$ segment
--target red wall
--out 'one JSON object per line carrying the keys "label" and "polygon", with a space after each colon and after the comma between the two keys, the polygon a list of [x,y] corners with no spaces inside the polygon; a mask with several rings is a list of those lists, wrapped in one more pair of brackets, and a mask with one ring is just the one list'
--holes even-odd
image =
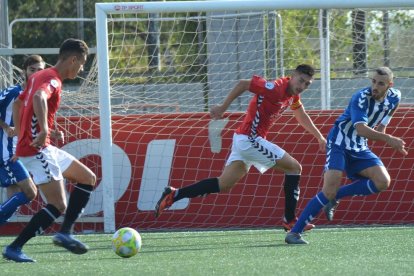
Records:
{"label": "red wall", "polygon": [[[223,147],[220,153],[211,153],[208,137],[208,129],[209,115],[205,113],[191,114],[133,115],[113,118],[113,142],[126,152],[132,166],[131,180],[127,190],[116,204],[116,227],[129,226],[141,229],[192,228],[259,227],[279,226],[284,207],[283,190],[283,173],[270,170],[261,176],[253,167],[250,172],[231,192],[192,199],[186,209],[167,211],[156,220],[152,211],[138,210],[137,204],[148,142],[155,140],[175,138],[176,142],[170,178],[172,186],[179,187],[188,185],[204,178],[219,176],[230,148],[232,134],[244,114],[240,113],[227,114],[230,120],[223,132]],[[401,137],[405,140],[410,151],[408,156],[404,157],[381,142],[371,143],[373,151],[381,157],[392,178],[391,188],[383,193],[366,197],[353,197],[342,201],[336,214],[334,224],[414,224],[414,196],[413,163],[414,113],[409,109],[400,109],[395,115],[388,129],[388,133]],[[286,112],[271,129],[268,139],[279,145],[301,162],[303,169],[301,181],[301,197],[299,205],[299,211],[303,209],[308,201],[321,189],[323,168],[325,157],[324,153],[318,152],[318,143],[297,124],[291,113]],[[99,127],[96,119],[92,124],[88,120],[76,118],[67,118],[59,121],[72,134],[68,141],[99,137]],[[325,136],[335,119],[341,112],[337,111],[309,111],[310,115]],[[100,175],[99,157],[81,159]],[[101,230],[103,225],[97,224],[76,225],[78,230],[93,229]],[[321,214],[315,221],[316,224],[329,224]],[[78,129],[88,130],[92,135],[84,133]],[[152,199],[154,206],[159,195]],[[0,229],[4,234],[6,230]]]}

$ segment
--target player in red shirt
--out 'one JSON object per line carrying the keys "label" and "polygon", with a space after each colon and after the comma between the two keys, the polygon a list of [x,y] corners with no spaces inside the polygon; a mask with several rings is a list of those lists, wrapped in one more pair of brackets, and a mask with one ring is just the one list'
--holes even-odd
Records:
{"label": "player in red shirt", "polygon": [[[326,140],[315,126],[302,105],[299,95],[308,88],[313,81],[314,69],[311,65],[302,64],[295,69],[291,77],[285,77],[272,81],[268,81],[261,77],[255,76],[250,80],[240,80],[228,95],[222,104],[211,108],[210,114],[213,120],[220,119],[232,102],[247,90],[255,94],[250,102],[243,121],[234,134],[231,152],[221,176],[202,180],[189,186],[178,189],[170,186],[166,187],[155,209],[155,216],[157,217],[175,202],[183,198],[191,198],[212,193],[227,192],[242,178],[246,175],[252,165],[262,173],[271,168],[282,170],[285,174],[284,190],[285,194],[285,213],[282,224],[286,231],[290,231],[296,220],[295,210],[299,197],[299,181],[302,169],[300,163],[280,147],[265,139],[269,129],[284,110],[290,107],[297,121],[318,140],[320,150],[325,152]],[[307,230],[313,229],[314,225],[308,224]]]}
{"label": "player in red shirt", "polygon": [[[60,231],[53,238],[54,243],[67,249],[76,254],[87,253],[88,247],[73,237],[70,233],[71,227],[87,203],[96,180],[95,176],[87,167],[83,165],[72,156],[50,144],[50,135],[57,132],[53,130],[54,124],[54,118],[60,103],[62,84],[63,79],[74,79],[83,68],[88,54],[88,47],[84,41],[76,39],[66,39],[60,48],[58,61],[55,66],[35,73],[30,77],[24,92],[20,95],[13,108],[13,117],[15,124],[15,128],[19,138],[16,150],[16,158],[19,158],[26,168],[32,174],[33,180],[45,197],[47,204],[44,208],[34,215],[27,225],[13,242],[3,250],[3,257],[18,262],[33,262],[34,260],[22,253],[22,247],[34,236],[40,234],[52,224],[65,211],[65,217]],[[67,178],[76,179],[83,182],[77,184],[70,196],[67,207],[62,171],[64,170]]]}

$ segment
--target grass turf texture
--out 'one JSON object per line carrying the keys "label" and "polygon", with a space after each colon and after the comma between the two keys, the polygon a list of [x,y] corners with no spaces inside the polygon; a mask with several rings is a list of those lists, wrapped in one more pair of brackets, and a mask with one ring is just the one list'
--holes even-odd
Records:
{"label": "grass turf texture", "polygon": [[[286,245],[284,241],[285,233],[281,229],[271,230],[200,231],[188,232],[159,232],[155,233],[145,232],[141,233],[143,245],[140,253],[128,259],[119,258],[111,249],[111,235],[105,234],[77,236],[90,246],[91,250],[86,255],[76,255],[52,244],[51,236],[43,236],[32,239],[24,248],[25,253],[38,261],[33,264],[20,264],[4,260],[0,262],[0,275],[149,275],[349,275],[414,275],[414,227],[386,227],[370,228],[338,228],[314,230],[304,237],[311,243],[307,245]],[[13,237],[0,237],[0,243],[2,247],[11,241]]]}

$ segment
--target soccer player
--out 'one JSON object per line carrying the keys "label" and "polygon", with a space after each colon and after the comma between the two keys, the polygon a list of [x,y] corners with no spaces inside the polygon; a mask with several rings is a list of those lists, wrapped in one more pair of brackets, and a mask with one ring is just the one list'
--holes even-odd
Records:
{"label": "soccer player", "polygon": [[[297,222],[285,238],[285,242],[289,244],[309,244],[300,236],[306,226],[324,207],[328,220],[332,220],[333,212],[338,200],[344,197],[360,195],[365,196],[378,193],[387,189],[390,184],[390,175],[379,158],[368,148],[368,139],[384,142],[400,153],[406,156],[405,142],[401,139],[385,133],[385,130],[400,102],[401,92],[393,87],[393,72],[387,67],[378,67],[373,74],[371,86],[360,90],[353,95],[347,108],[341,116],[337,119],[329,133],[327,145],[327,153],[322,191],[312,198],[300,216]],[[355,182],[340,187],[341,179],[344,171]]]}
{"label": "soccer player", "polygon": [[45,63],[40,55],[31,55],[23,62],[23,83],[14,85],[1,91],[0,96],[0,134],[1,142],[0,144],[3,162],[0,166],[0,186],[7,188],[7,192],[9,197],[5,202],[0,205],[0,225],[6,223],[19,207],[24,204],[28,203],[36,197],[37,189],[30,176],[20,160],[14,161],[11,160],[15,152],[17,139],[14,127],[12,112],[12,107],[17,97],[21,94],[27,83],[28,78],[33,74],[44,69]]}
{"label": "soccer player", "polygon": [[[210,114],[213,119],[220,119],[233,101],[248,90],[254,94],[249,104],[244,120],[235,132],[230,156],[228,158],[221,176],[202,180],[189,186],[178,189],[170,186],[166,187],[155,209],[155,216],[157,217],[175,202],[183,198],[191,198],[212,193],[227,192],[242,178],[246,175],[253,164],[262,174],[271,168],[280,170],[285,173],[284,189],[285,195],[285,212],[282,224],[286,231],[290,230],[296,220],[295,210],[299,197],[299,182],[302,169],[300,163],[284,150],[266,139],[267,134],[270,128],[283,111],[290,107],[296,119],[302,127],[313,135],[318,141],[320,150],[324,151],[326,146],[326,140],[314,124],[306,112],[300,100],[300,94],[306,90],[312,83],[315,70],[311,65],[301,64],[293,71],[291,76],[269,81],[259,76],[253,76],[251,80],[240,80],[227,96],[222,104],[211,108]],[[307,230],[313,229],[314,225],[308,224]]]}
{"label": "soccer player", "polygon": [[[13,242],[4,248],[3,253],[4,258],[20,262],[33,262],[34,260],[22,253],[22,247],[34,236],[41,233],[46,229],[65,211],[65,217],[61,229],[52,239],[55,244],[63,247],[76,254],[85,254],[89,248],[70,234],[71,228],[87,203],[94,186],[96,178],[92,172],[79,162],[62,150],[50,145],[50,137],[55,115],[59,106],[63,80],[76,78],[79,72],[82,71],[88,55],[88,47],[84,41],[70,38],[64,41],[60,48],[58,61],[55,66],[41,71],[31,76],[27,87],[13,106],[13,112],[15,127],[19,134],[16,155],[28,170],[32,173],[34,182],[45,196],[47,204],[43,209],[36,213],[27,225]],[[82,179],[84,183],[78,183],[71,194],[67,206],[63,181],[62,170],[67,171],[67,177],[78,180]],[[78,176],[79,170],[85,174],[83,178]],[[84,173],[86,168],[89,173]]]}

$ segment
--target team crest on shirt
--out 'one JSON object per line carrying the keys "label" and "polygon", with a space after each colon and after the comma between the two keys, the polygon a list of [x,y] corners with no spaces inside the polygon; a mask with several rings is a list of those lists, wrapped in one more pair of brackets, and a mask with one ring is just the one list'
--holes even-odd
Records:
{"label": "team crest on shirt", "polygon": [[53,79],[50,81],[50,85],[56,89],[57,87],[58,89],[59,84],[57,80]]}
{"label": "team crest on shirt", "polygon": [[265,88],[269,90],[272,90],[275,86],[273,82],[266,82],[265,84]]}

